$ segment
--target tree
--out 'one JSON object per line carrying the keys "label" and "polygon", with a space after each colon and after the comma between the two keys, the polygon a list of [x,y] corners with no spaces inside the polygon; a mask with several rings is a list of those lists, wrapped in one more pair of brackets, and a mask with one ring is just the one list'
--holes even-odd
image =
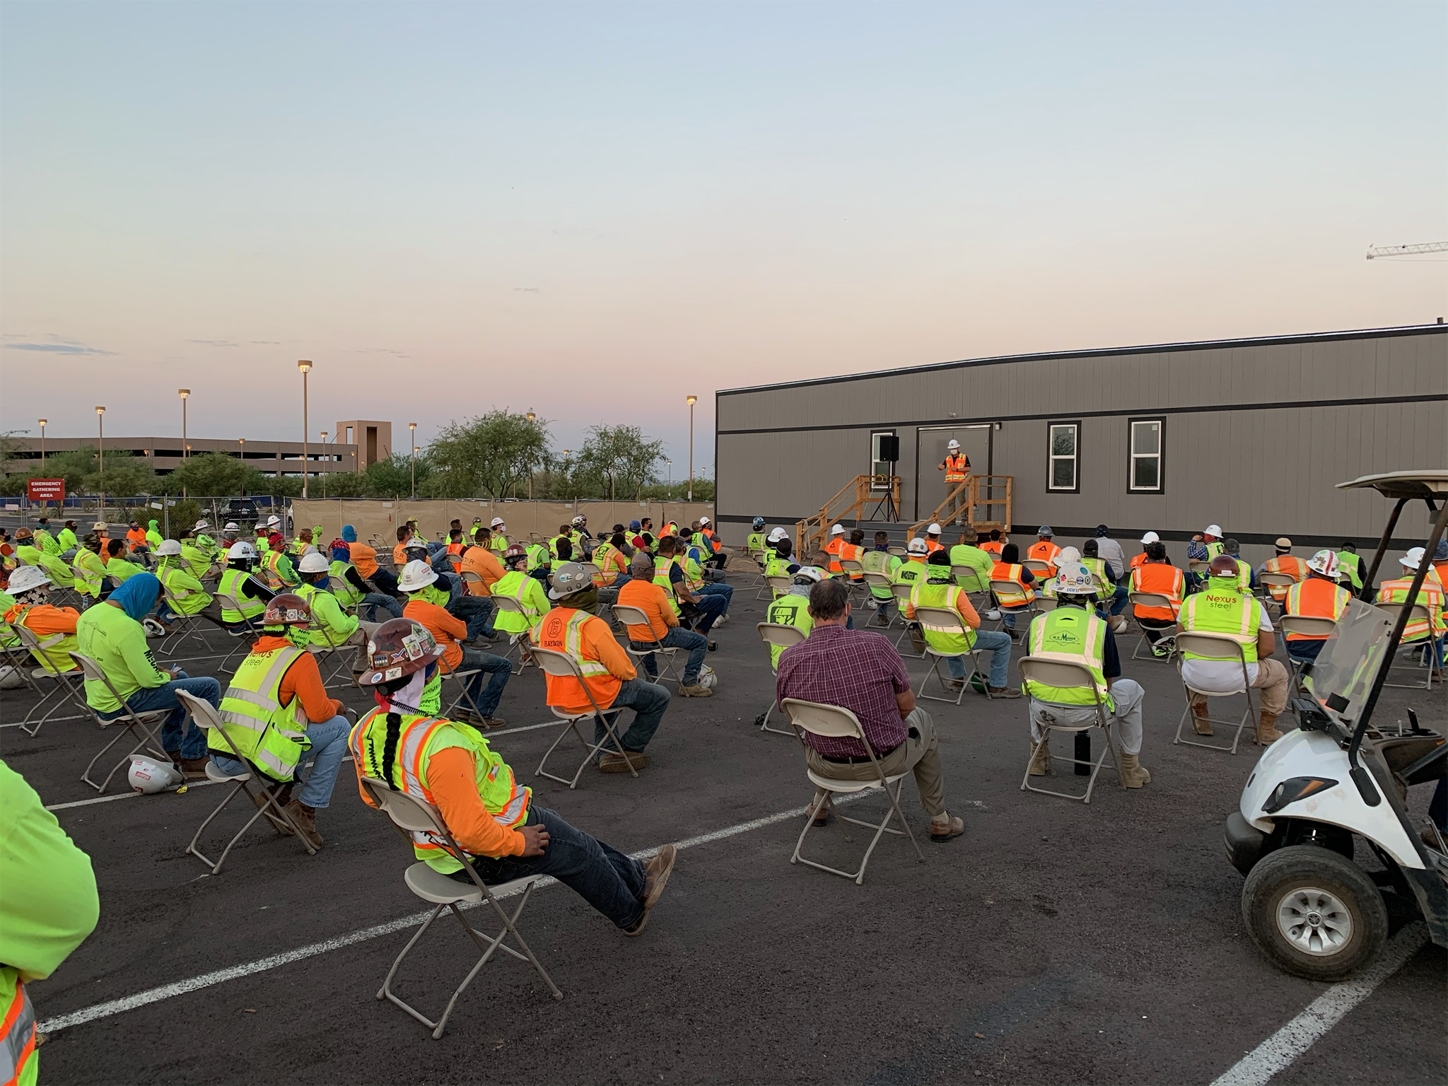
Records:
{"label": "tree", "polygon": [[23,472],[26,478],[64,478],[67,493],[82,493],[85,479],[97,473],[97,455],[94,447],[83,446],[74,450],[52,453],[47,456],[43,472],[38,462]]}
{"label": "tree", "polygon": [[347,472],[324,475],[318,484],[327,498],[356,498],[365,497],[367,490],[367,475],[360,473]]}
{"label": "tree", "polygon": [[[368,466],[365,473],[365,489],[368,497],[396,500],[408,497],[412,491],[412,462],[409,455],[395,454],[388,459],[377,461]],[[431,468],[426,457],[419,457],[416,466],[416,475],[419,487],[428,478]]]}
{"label": "tree", "polygon": [[655,466],[663,457],[663,442],[646,438],[639,427],[619,424],[615,426],[600,425],[592,427],[577,460],[577,477],[597,496],[615,499],[621,494],[637,499],[643,487],[655,479]]}
{"label": "tree", "polygon": [[119,496],[126,495],[139,495],[153,493],[157,490],[157,476],[149,463],[127,455],[114,455],[106,458],[104,471],[88,475],[83,482],[84,492]]}
{"label": "tree", "polygon": [[246,484],[247,492],[253,494],[264,494],[276,498],[294,498],[300,496],[302,487],[301,477],[281,476],[256,473]]}
{"label": "tree", "polygon": [[259,489],[252,485],[259,481],[259,474],[236,457],[218,452],[209,452],[187,458],[162,481],[167,494],[180,494],[184,488],[188,494],[203,496],[227,496],[240,495],[244,488]]}
{"label": "tree", "polygon": [[454,421],[444,428],[429,448],[429,458],[437,471],[448,477],[447,488],[459,492],[459,496],[498,498],[514,496],[535,466],[543,462],[548,444],[547,422],[503,409],[495,409],[486,414],[461,423]]}

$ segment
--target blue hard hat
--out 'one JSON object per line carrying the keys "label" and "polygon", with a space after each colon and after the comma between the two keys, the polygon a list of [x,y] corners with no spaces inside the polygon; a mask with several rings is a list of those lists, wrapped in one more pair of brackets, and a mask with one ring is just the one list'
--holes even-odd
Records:
{"label": "blue hard hat", "polygon": [[629,522],[629,530],[633,531],[637,531],[641,530],[641,522],[636,519]]}

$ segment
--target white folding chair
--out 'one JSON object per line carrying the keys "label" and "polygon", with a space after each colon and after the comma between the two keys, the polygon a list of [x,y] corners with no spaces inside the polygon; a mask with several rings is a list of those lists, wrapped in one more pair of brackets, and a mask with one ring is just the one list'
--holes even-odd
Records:
{"label": "white folding chair", "polygon": [[[1127,596],[1131,605],[1132,616],[1140,635],[1131,655],[1132,660],[1150,659],[1166,661],[1170,660],[1172,653],[1168,652],[1165,656],[1159,656],[1154,652],[1153,643],[1148,633],[1148,627],[1144,626],[1137,615],[1136,607],[1169,608],[1175,617],[1179,610],[1179,603],[1172,601],[1170,597],[1158,593],[1132,592]],[[1151,628],[1160,639],[1172,638],[1171,646],[1175,644],[1174,639],[1179,627],[1175,624],[1168,627]],[[1148,648],[1147,656],[1143,657],[1138,654],[1143,646]]]}
{"label": "white folding chair", "polygon": [[[533,966],[556,1001],[564,996],[518,931],[517,923],[540,876],[529,876],[490,886],[478,876],[467,853],[458,845],[435,808],[421,799],[391,788],[387,782],[363,775],[361,786],[406,839],[425,838],[445,850],[471,876],[468,882],[454,879],[419,861],[406,868],[403,878],[410,892],[435,907],[392,964],[375,998],[393,1003],[431,1031],[432,1039],[440,1039],[459,997],[498,949]],[[392,983],[403,961],[444,909],[449,909],[483,954],[452,994],[440,1018],[434,1022],[392,992]],[[495,937],[473,928],[460,910],[488,903],[503,927]],[[521,900],[511,914],[504,909],[500,899],[521,893]],[[517,950],[503,942],[509,935],[517,943]]]}
{"label": "white folding chair", "polygon": [[[807,777],[822,797],[811,802],[790,863],[801,863],[854,881],[862,885],[867,864],[883,833],[908,836],[921,863],[925,858],[898,803],[903,780],[911,771],[886,776],[866,738],[858,718],[849,709],[787,697],[780,705],[795,727],[803,746],[806,733],[824,737],[856,739],[866,751],[876,775],[872,780],[842,780],[817,774],[806,765]],[[878,824],[837,814],[843,821],[875,831],[856,872],[847,872],[801,856],[801,850],[805,837],[813,826],[815,817],[833,794],[854,795],[876,788],[883,790],[890,804],[885,818]],[[891,828],[890,823],[898,817],[903,830]]]}
{"label": "white folding chair", "polygon": [[[1055,603],[1043,608],[1040,604],[1041,597],[1040,593],[1028,594],[1015,581],[992,579],[990,583],[990,591],[995,603],[995,608],[1001,612],[1001,618],[997,628],[1006,630],[1005,619],[1008,615],[1025,616],[1029,626],[1029,618],[1039,611],[1051,609]],[[1014,628],[1020,631],[1019,621]]]}
{"label": "white folding chair", "polygon": [[1297,579],[1288,574],[1268,572],[1263,572],[1257,575],[1258,585],[1261,591],[1259,596],[1266,604],[1277,604],[1280,610],[1281,605],[1270,593],[1271,587],[1289,588],[1297,583]]}
{"label": "white folding chair", "polygon": [[[902,643],[911,633],[911,621],[905,618],[904,607],[911,599],[914,582],[893,583],[892,590],[895,600],[895,604],[901,615],[902,629],[895,642],[895,647],[898,652]],[[924,659],[926,655],[925,647],[919,652],[900,653],[904,656],[908,656],[914,659]],[[921,634],[921,640],[922,646],[926,645]],[[912,651],[914,647],[914,641],[912,637]]]}
{"label": "white folding chair", "polygon": [[[1258,709],[1254,702],[1242,644],[1233,638],[1223,634],[1181,631],[1176,637],[1178,671],[1181,676],[1187,652],[1228,662],[1235,661],[1240,664],[1242,683],[1241,688],[1226,694],[1196,690],[1182,677],[1187,704],[1178,726],[1173,743],[1224,751],[1235,755],[1244,729],[1256,723]],[[1204,719],[1209,723],[1235,728],[1231,746],[1204,742],[1198,739],[1182,739],[1183,730],[1193,718],[1191,703],[1193,695],[1207,699],[1208,714]],[[1246,700],[1246,708],[1241,718],[1234,721],[1210,717],[1211,699],[1231,697],[1242,693]]]}
{"label": "white folding chair", "polygon": [[867,588],[866,583],[863,578],[864,568],[860,561],[849,559],[841,559],[842,575],[851,589],[857,591]]}
{"label": "white folding chair", "polygon": [[[756,624],[756,629],[766,647],[778,646],[782,649],[786,649],[805,640],[807,636],[804,631],[795,626],[779,623],[762,622]],[[763,731],[792,736],[796,734],[792,729],[769,728],[769,719],[777,704],[772,698],[765,712],[755,719]],[[771,652],[771,673],[777,673],[777,669],[774,665]]]}
{"label": "white folding chair", "polygon": [[[210,703],[185,691],[177,691],[178,700],[187,708],[196,724],[205,731],[215,729],[229,749],[233,758],[249,768],[238,774],[228,774],[221,771],[209,756],[206,766],[207,780],[219,784],[233,783],[221,802],[198,827],[186,851],[201,860],[210,870],[210,874],[217,875],[232,849],[258,820],[265,816],[279,836],[296,835],[309,854],[316,855],[316,850],[278,799],[289,782],[274,781],[259,773],[253,773],[250,766],[226,731],[218,712]],[[256,807],[256,811],[229,841],[216,860],[211,860],[198,847],[201,835],[239,793],[245,791]]]}
{"label": "white folding chair", "polygon": [[[1438,649],[1436,632],[1432,629],[1429,610],[1422,604],[1412,603],[1404,638],[1399,646],[1399,660],[1388,660],[1387,673],[1383,685],[1399,689],[1425,689],[1431,691],[1434,671],[1439,665],[1435,662]],[[1420,662],[1409,666],[1424,669],[1424,679],[1420,682],[1387,682],[1395,668],[1401,673],[1404,665],[1400,657],[1406,653],[1420,655]],[[1374,607],[1390,616],[1395,623],[1404,604],[1398,603],[1375,603]],[[1423,626],[1428,632],[1424,635],[1412,638],[1406,637],[1406,630],[1415,624]]]}
{"label": "white folding chair", "polygon": [[983,580],[979,570],[972,566],[952,565],[951,570],[952,581],[970,597],[973,605],[984,600],[988,594],[989,586],[988,580]]}
{"label": "white folding chair", "polygon": [[[20,642],[19,650],[31,659],[29,664],[22,656],[13,666],[41,699],[31,708],[18,726],[33,738],[47,721],[81,720],[90,718],[92,713],[84,703],[82,681],[84,675],[77,664],[65,672],[55,668],[46,651],[64,640],[67,635],[63,633],[53,635],[41,640],[25,626],[7,627],[13,630]],[[80,710],[77,714],[65,716],[54,715],[68,704]],[[37,720],[34,715],[47,705],[54,698],[56,703]],[[47,679],[55,685],[49,692],[43,692],[41,683]]]}
{"label": "white folding chair", "polygon": [[1289,635],[1294,634],[1305,635],[1314,644],[1321,644],[1321,639],[1331,636],[1336,628],[1336,621],[1325,617],[1282,614],[1276,622],[1276,627],[1282,634],[1295,688],[1302,693],[1301,678],[1304,665],[1315,661],[1315,657],[1294,655],[1293,646],[1303,644],[1301,639],[1294,640]]}
{"label": "white folding chair", "polygon": [[[667,682],[671,681],[680,686],[682,681],[673,668],[677,648],[664,646],[656,636],[651,642],[638,642],[650,646],[643,649],[635,649],[631,633],[624,646],[628,654],[638,660],[640,664],[650,657],[662,657],[663,664],[656,678],[649,681]],[[615,604],[612,613],[624,626],[648,629],[653,631],[648,617],[641,609],[627,605]]]}
{"label": "white folding chair", "polygon": [[[884,602],[875,594],[874,589],[884,589],[889,595],[889,603],[895,603],[893,584],[888,575],[879,572],[865,571],[863,577],[865,584],[871,591],[871,596],[878,603]],[[880,611],[877,607],[876,613],[872,615],[866,624],[866,628],[890,629],[894,623],[894,613],[886,610],[886,620],[883,624],[878,621],[880,617]]]}
{"label": "white folding chair", "polygon": [[[234,627],[223,624],[223,632],[237,644],[226,653],[217,669],[219,674],[231,673],[234,669],[230,665],[234,658],[247,655],[258,637],[257,629],[247,622],[243,621]],[[237,599],[230,595],[218,593],[214,597],[222,611],[230,610],[240,614],[242,609]]]}
{"label": "white folding chair", "polygon": [[1027,559],[1021,563],[1025,569],[1032,573],[1037,582],[1041,582],[1053,576],[1050,564],[1041,560]]}
{"label": "white folding chair", "polygon": [[200,643],[204,655],[186,659],[190,661],[210,659],[215,656],[199,623],[206,621],[200,613],[186,614],[182,612],[179,597],[161,580],[161,597],[172,611],[172,620],[167,625],[166,635],[157,642],[154,652],[158,657],[164,655],[177,662],[177,654],[185,643],[192,639]]}
{"label": "white folding chair", "polygon": [[[568,785],[570,789],[575,788],[584,770],[597,754],[616,753],[622,755],[631,775],[636,778],[638,774],[633,761],[623,746],[615,727],[615,721],[621,710],[610,710],[614,718],[599,708],[576,663],[565,653],[533,645],[529,647],[536,662],[546,675],[575,679],[587,695],[591,708],[588,712],[573,714],[549,706],[554,715],[564,722],[564,726],[541,760],[536,774]],[[570,733],[575,734],[586,751],[584,757],[572,778],[564,778],[545,770],[546,762],[557,747]],[[578,727],[579,720],[593,720],[602,723],[605,733],[603,740],[591,743]]]}
{"label": "white folding chair", "polygon": [[[987,697],[991,697],[987,672],[981,670],[980,649],[975,646],[961,654],[943,653],[931,647],[927,636],[925,656],[931,663],[931,668],[922,677],[916,695],[918,699],[940,701],[960,705],[966,690],[971,687],[972,680],[979,676]],[[968,636],[970,631],[958,614],[951,609],[918,605],[914,608],[916,620],[923,630],[943,635]],[[971,661],[971,671],[960,681],[941,671],[942,662],[948,659],[966,657]],[[925,691],[932,676],[946,695],[954,682],[961,682],[955,699],[946,696],[928,695]]]}
{"label": "white folding chair", "polygon": [[[1120,781],[1121,774],[1111,726],[1112,718],[1107,711],[1090,670],[1083,664],[1025,656],[1019,662],[1023,684],[1033,681],[1046,686],[1089,690],[1092,695],[1095,720],[1087,724],[1062,724],[1049,717],[1049,710],[1045,710],[1044,733],[1040,741],[1033,744],[1020,789],[1055,796],[1089,804],[1096,779],[1108,754]],[[1092,769],[1083,795],[1035,786],[1030,783],[1030,771],[1042,747],[1048,747],[1051,733],[1059,731],[1073,736],[1100,727],[1104,737],[1102,753],[1093,761],[1058,755],[1048,755],[1048,773],[1055,761],[1070,762],[1072,766],[1089,765]]]}
{"label": "white folding chair", "polygon": [[[102,683],[121,706],[121,714],[109,720],[102,718],[97,710],[87,704],[87,708],[102,729],[116,729],[117,733],[89,762],[80,779],[102,793],[116,772],[128,764],[132,755],[149,746],[150,751],[164,761],[170,761],[160,738],[160,729],[172,709],[149,710],[138,712],[131,709],[119,695],[114,685],[97,662],[73,650],[70,655],[81,670],[85,680]],[[119,742],[128,736],[135,740],[135,744],[98,785],[90,779],[90,774],[96,763]]]}
{"label": "white folding chair", "polygon": [[[516,662],[515,674],[520,674],[531,662],[529,637],[526,629],[521,633],[510,635],[508,648],[502,655],[510,660],[515,649],[519,652]],[[494,594],[491,598],[495,604],[494,624],[499,613],[506,612],[518,615],[528,624],[528,616],[521,603],[515,597]]]}
{"label": "white folding chair", "polygon": [[792,583],[791,576],[766,576],[765,580],[773,598],[788,594]]}

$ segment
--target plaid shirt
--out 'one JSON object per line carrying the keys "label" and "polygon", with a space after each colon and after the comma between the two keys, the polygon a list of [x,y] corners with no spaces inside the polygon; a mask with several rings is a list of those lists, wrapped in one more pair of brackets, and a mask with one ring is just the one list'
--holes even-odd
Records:
{"label": "plaid shirt", "polygon": [[[790,697],[847,708],[857,716],[871,746],[878,755],[894,749],[907,739],[907,727],[900,715],[896,695],[912,689],[905,664],[891,643],[881,634],[834,625],[816,626],[806,640],[785,650],[778,662],[776,693],[779,701]],[[822,737],[806,734],[808,744],[825,757],[865,757],[866,751],[856,739]]]}

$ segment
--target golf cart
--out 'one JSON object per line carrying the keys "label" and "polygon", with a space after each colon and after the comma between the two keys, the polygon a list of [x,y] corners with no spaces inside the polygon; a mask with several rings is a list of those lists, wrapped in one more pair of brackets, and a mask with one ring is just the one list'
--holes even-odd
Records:
{"label": "golf cart", "polygon": [[[1380,951],[1388,934],[1387,894],[1422,914],[1434,943],[1448,946],[1448,845],[1434,828],[1431,847],[1420,837],[1405,810],[1409,787],[1441,781],[1448,763],[1441,713],[1435,730],[1420,728],[1416,712],[1409,710],[1410,728],[1373,726],[1373,713],[1407,624],[1412,606],[1379,608],[1353,598],[1314,663],[1304,666],[1302,685],[1308,695],[1291,701],[1299,730],[1287,732],[1263,753],[1225,826],[1228,860],[1246,876],[1242,899],[1243,918],[1256,945],[1283,971],[1317,981],[1337,981],[1368,965]],[[1373,584],[1402,509],[1413,500],[1425,501],[1432,520],[1426,555],[1414,577],[1408,599],[1415,600],[1431,568],[1430,559],[1448,524],[1448,468],[1374,475],[1339,484],[1342,489],[1371,487],[1396,502],[1365,582]],[[1386,868],[1374,878],[1352,861],[1359,837]]]}

